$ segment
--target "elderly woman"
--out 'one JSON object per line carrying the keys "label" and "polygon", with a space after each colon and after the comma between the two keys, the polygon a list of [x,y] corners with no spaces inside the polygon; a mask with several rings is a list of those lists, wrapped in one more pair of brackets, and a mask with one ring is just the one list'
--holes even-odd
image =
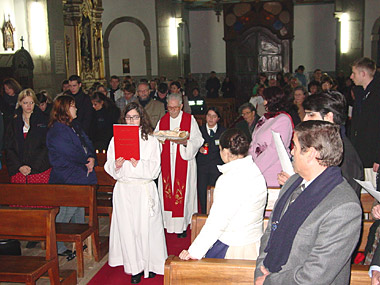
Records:
{"label": "elderly woman", "polygon": [[[77,109],[75,105],[75,99],[69,95],[61,95],[55,99],[49,124],[46,142],[49,152],[49,159],[52,166],[52,170],[49,183],[56,184],[80,184],[85,185],[97,183],[97,178],[94,170],[96,153],[91,142],[80,125],[75,119],[77,116]],[[63,222],[84,223],[84,209],[76,207],[60,207],[60,211],[56,218],[56,222]],[[76,256],[72,251],[67,249],[63,243],[59,242],[57,245],[58,249],[58,255],[67,256],[69,260]]]}
{"label": "elderly woman", "polygon": [[252,135],[252,134],[257,123],[260,117],[259,117],[257,113],[257,109],[250,102],[242,104],[239,108],[239,115],[240,113],[243,119],[243,120],[239,121],[235,126],[237,128],[243,131],[246,135],[250,143]]}
{"label": "elderly woman", "polygon": [[249,152],[255,162],[264,176],[268,187],[278,187],[277,175],[282,169],[276,149],[272,134],[272,131],[279,133],[286,149],[290,154],[290,144],[294,126],[290,115],[286,111],[288,107],[287,97],[280,87],[269,87],[264,90],[264,102],[267,112],[259,120],[252,135],[252,141],[250,145]]}
{"label": "elderly woman", "polygon": [[179,256],[182,259],[200,259],[205,256],[207,258],[246,259],[255,260],[258,256],[260,244],[260,239],[263,233],[263,216],[267,195],[267,190],[264,178],[260,171],[249,155],[247,155],[249,144],[248,140],[244,133],[237,129],[229,129],[222,134],[220,138],[220,154],[222,159],[225,164],[218,167],[222,174],[217,180],[214,192],[214,201],[205,225],[197,237],[188,250],[183,250]]}
{"label": "elderly woman", "polygon": [[127,105],[124,114],[125,122],[129,125],[139,126],[140,161],[135,159],[126,160],[122,157],[115,157],[114,138],[110,142],[107,153],[107,161],[104,169],[117,181],[113,193],[113,216],[111,224],[110,237],[109,266],[124,266],[124,273],[132,274],[131,283],[136,284],[140,282],[141,276],[152,278],[157,274],[164,274],[164,265],[167,255],[160,202],[156,185],[153,180],[158,177],[160,170],[160,150],[158,140],[152,136],[153,130],[148,117],[143,107],[137,103],[133,102]]}
{"label": "elderly woman", "polygon": [[48,183],[51,169],[49,164],[48,151],[46,144],[46,138],[48,118],[37,106],[38,101],[34,92],[32,89],[24,89],[18,96],[18,102],[14,117],[8,126],[5,138],[5,145],[6,161],[9,174],[11,177],[11,183]]}

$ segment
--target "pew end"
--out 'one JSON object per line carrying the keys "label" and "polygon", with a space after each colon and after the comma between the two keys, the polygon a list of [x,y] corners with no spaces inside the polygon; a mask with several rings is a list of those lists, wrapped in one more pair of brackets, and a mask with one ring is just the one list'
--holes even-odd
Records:
{"label": "pew end", "polygon": [[165,266],[164,285],[179,284],[187,284],[191,285],[198,284],[253,284],[254,280],[254,273],[256,262],[251,260],[237,260],[211,259],[193,260],[183,261],[178,257],[171,255],[166,261]]}

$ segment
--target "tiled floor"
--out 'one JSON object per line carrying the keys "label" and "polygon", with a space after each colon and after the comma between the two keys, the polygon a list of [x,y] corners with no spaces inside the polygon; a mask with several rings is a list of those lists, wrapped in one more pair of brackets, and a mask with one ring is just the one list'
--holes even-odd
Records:
{"label": "tiled floor", "polygon": [[[95,262],[95,260],[87,254],[85,252],[85,274],[83,278],[78,278],[78,284],[87,284],[92,278],[102,267],[106,263],[108,259],[108,254],[106,254],[100,262]],[[45,255],[44,249],[43,251],[39,243],[35,248],[31,249],[25,249],[26,243],[25,241],[21,241],[22,247],[22,255],[41,256]],[[77,258],[67,262],[66,257],[59,256],[59,260],[60,270],[75,269],[76,271],[77,265]],[[109,217],[99,217],[99,228],[100,236],[109,236]],[[50,284],[49,279],[40,279],[37,281],[37,285],[45,285]],[[23,284],[21,283],[0,283],[1,285]],[[70,243],[68,243],[66,247],[70,248]]]}

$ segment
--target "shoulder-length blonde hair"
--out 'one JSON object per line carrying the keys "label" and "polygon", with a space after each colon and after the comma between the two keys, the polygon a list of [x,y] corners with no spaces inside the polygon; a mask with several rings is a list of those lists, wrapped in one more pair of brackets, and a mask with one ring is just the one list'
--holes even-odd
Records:
{"label": "shoulder-length blonde hair", "polygon": [[70,106],[75,105],[75,98],[69,95],[62,95],[57,97],[54,101],[53,107],[50,118],[49,125],[47,126],[51,127],[55,122],[59,122],[68,126],[71,126],[73,119],[70,113]]}
{"label": "shoulder-length blonde hair", "polygon": [[18,100],[17,102],[16,109],[18,109],[21,105],[21,101],[27,97],[32,97],[34,103],[37,104],[38,104],[38,100],[36,96],[34,91],[32,89],[28,88],[21,91],[18,96]]}

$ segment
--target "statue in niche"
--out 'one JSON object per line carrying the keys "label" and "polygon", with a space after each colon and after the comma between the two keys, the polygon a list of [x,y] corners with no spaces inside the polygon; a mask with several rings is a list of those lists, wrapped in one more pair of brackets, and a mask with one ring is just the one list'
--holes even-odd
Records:
{"label": "statue in niche", "polygon": [[88,72],[92,70],[92,62],[91,41],[91,32],[90,21],[87,17],[83,17],[81,30],[80,43],[81,58],[82,70],[86,71]]}
{"label": "statue in niche", "polygon": [[15,29],[12,24],[10,20],[10,16],[8,14],[8,21],[5,22],[2,29],[3,35],[3,42],[4,50],[10,49],[14,50],[15,46],[14,41],[14,33]]}

